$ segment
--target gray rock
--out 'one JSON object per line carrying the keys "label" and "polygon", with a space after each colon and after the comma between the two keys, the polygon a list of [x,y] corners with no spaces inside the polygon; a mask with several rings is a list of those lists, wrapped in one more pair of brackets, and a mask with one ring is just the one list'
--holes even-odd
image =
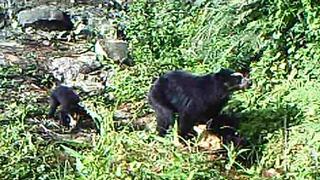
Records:
{"label": "gray rock", "polygon": [[126,121],[130,121],[130,118],[132,118],[132,115],[128,112],[123,111],[119,110],[116,110],[114,113],[114,119],[120,121],[118,120]]}
{"label": "gray rock", "polygon": [[78,57],[62,57],[53,59],[49,65],[49,70],[53,75],[57,79],[64,84],[70,86],[74,86],[79,87],[86,92],[99,91],[105,88],[106,81],[107,77],[100,77],[109,75],[100,69],[101,65],[99,61],[97,61],[94,53],[90,52],[82,55]]}
{"label": "gray rock", "polygon": [[32,27],[50,31],[53,30],[70,30],[74,27],[68,15],[55,7],[51,6],[40,6],[35,8],[27,10],[24,10],[18,13],[17,18],[18,16],[18,21],[23,27],[27,27],[31,26]]}
{"label": "gray rock", "polygon": [[5,66],[7,63],[5,59],[4,54],[0,52],[0,66]]}
{"label": "gray rock", "polygon": [[128,43],[126,41],[120,40],[105,40],[104,43],[105,53],[106,51],[107,56],[115,61],[117,61],[121,63],[127,64],[129,65],[133,63],[129,57]]}

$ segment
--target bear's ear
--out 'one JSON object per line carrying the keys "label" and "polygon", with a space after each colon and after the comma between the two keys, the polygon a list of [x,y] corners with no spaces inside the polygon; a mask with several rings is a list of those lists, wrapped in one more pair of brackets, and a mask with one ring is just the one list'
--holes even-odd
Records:
{"label": "bear's ear", "polygon": [[216,73],[217,77],[227,77],[234,73],[235,73],[235,72],[229,69],[221,68],[219,72]]}

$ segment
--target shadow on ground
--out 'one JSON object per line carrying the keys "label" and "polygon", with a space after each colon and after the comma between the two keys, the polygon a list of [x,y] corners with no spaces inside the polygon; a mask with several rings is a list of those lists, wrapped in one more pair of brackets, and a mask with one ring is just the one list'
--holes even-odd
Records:
{"label": "shadow on ground", "polygon": [[268,142],[267,136],[280,130],[284,130],[292,126],[299,124],[299,116],[301,116],[300,110],[296,107],[280,106],[276,108],[269,108],[253,110],[247,111],[241,114],[237,114],[240,121],[240,125],[239,129],[241,134],[247,139],[248,143],[247,147],[249,150],[247,153],[243,154],[243,158],[245,161],[245,165],[250,166],[258,162],[262,156],[262,153],[264,149],[263,145]]}

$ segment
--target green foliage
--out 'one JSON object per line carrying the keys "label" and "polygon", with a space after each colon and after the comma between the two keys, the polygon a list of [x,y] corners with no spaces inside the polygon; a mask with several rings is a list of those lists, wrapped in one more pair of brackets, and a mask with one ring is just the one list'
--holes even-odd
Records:
{"label": "green foliage", "polygon": [[[319,13],[319,9],[310,1],[294,1],[290,2],[279,0],[269,0],[267,1],[234,1],[230,2],[220,1],[207,1],[199,6],[190,6],[182,2],[162,1],[139,1],[132,6],[128,32],[137,62],[147,66],[138,68],[146,71],[143,77],[161,74],[168,69],[180,68],[198,72],[211,72],[222,66],[230,67],[236,69],[245,69],[250,70],[250,75],[254,82],[252,89],[244,93],[237,94],[227,109],[237,112],[241,112],[242,126],[242,131],[255,146],[249,154],[254,155],[252,162],[262,161],[260,169],[273,167],[275,162],[279,162],[277,168],[284,168],[291,163],[282,159],[283,149],[278,149],[266,162],[263,154],[277,150],[275,142],[284,141],[284,134],[278,137],[277,132],[282,132],[286,121],[291,135],[299,132],[290,129],[302,123],[311,122],[319,117],[315,110],[320,102],[315,92],[318,86],[319,66],[318,35],[316,30],[318,19],[315,14]],[[311,169],[298,176],[306,178],[315,177]],[[288,168],[291,174],[296,175],[300,173],[293,168]],[[287,144],[294,146],[295,142],[289,137]],[[288,150],[286,156],[293,157]],[[169,64],[163,71],[163,64]],[[172,7],[179,7],[178,10],[172,10]],[[311,168],[312,163],[305,164]],[[145,86],[138,83],[139,88]],[[303,88],[307,83],[309,88]]]}
{"label": "green foliage", "polygon": [[195,28],[198,14],[200,13],[200,7],[194,7],[182,1],[162,1],[158,0],[154,1],[139,1],[135,3],[130,7],[128,28],[127,31],[128,37],[131,41],[135,57],[138,62],[142,62],[149,61],[154,66],[160,66],[164,64],[172,64],[172,67],[182,67],[186,65],[192,65],[192,63],[197,63],[186,59],[183,52],[190,46],[189,36],[195,33]]}
{"label": "green foliage", "polygon": [[70,168],[70,164],[65,164],[60,158],[61,154],[55,154],[57,146],[45,140],[41,135],[33,132],[37,131],[36,127],[31,127],[26,123],[26,119],[31,113],[33,115],[34,107],[14,103],[12,104],[7,104],[5,111],[8,113],[2,114],[0,121],[1,125],[0,132],[0,160],[1,158],[0,167],[0,175],[1,179],[46,179],[57,178],[63,174],[63,168]]}
{"label": "green foliage", "polygon": [[123,131],[121,132],[109,132],[108,136],[104,137],[102,143],[103,147],[107,147],[107,149],[95,149],[94,151],[85,153],[82,157],[78,157],[81,164],[78,170],[82,177],[86,179],[96,179],[100,177],[104,177],[108,179],[123,179],[128,178],[155,179],[193,179],[198,177],[207,178],[219,178],[219,171],[212,169],[206,163],[195,163],[205,161],[204,156],[199,153],[190,154],[188,151],[183,151],[176,148],[171,139],[165,140],[154,136],[142,131],[130,132]]}
{"label": "green foliage", "polygon": [[[320,148],[319,129],[320,83],[318,78],[320,74],[319,21],[320,8],[315,1],[257,0],[216,1],[198,0],[193,4],[186,1],[160,0],[136,0],[130,5],[126,20],[127,26],[126,32],[135,62],[134,66],[126,68],[110,65],[115,74],[110,81],[112,86],[106,93],[113,96],[115,100],[106,104],[98,97],[86,100],[101,125],[101,136],[92,141],[91,147],[63,142],[63,145],[46,141],[27,120],[42,117],[46,109],[36,103],[39,97],[35,94],[23,95],[28,89],[22,77],[34,77],[40,86],[50,85],[50,77],[39,76],[36,66],[31,65],[26,68],[12,66],[0,68],[0,93],[1,97],[0,134],[0,177],[11,179],[15,178],[104,179],[214,179],[233,178],[233,172],[243,173],[246,178],[261,179],[262,172],[271,168],[279,170],[279,178],[314,179],[319,177],[319,154]],[[172,136],[161,138],[155,135],[154,131],[129,131],[131,127],[125,127],[121,130],[115,131],[113,114],[124,105],[130,105],[130,111],[134,121],[150,112],[146,99],[146,95],[153,80],[168,70],[183,69],[200,74],[216,71],[221,67],[227,67],[239,70],[249,70],[253,85],[248,91],[235,93],[225,112],[237,114],[241,120],[241,132],[250,142],[249,150],[237,149],[232,146],[226,146],[227,154],[226,161],[208,161],[208,155],[192,148],[182,149],[175,145]],[[238,156],[245,157],[245,163],[238,161]]]}

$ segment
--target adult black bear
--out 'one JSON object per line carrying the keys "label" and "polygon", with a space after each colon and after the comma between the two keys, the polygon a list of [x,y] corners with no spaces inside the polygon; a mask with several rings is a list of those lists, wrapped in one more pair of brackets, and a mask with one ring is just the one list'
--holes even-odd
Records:
{"label": "adult black bear", "polygon": [[157,130],[160,136],[164,136],[169,128],[169,127],[174,125],[174,113],[178,113],[178,134],[182,137],[186,139],[194,136],[193,126],[197,124],[204,124],[212,118],[217,117],[222,109],[226,104],[230,97],[233,91],[243,89],[249,87],[249,79],[246,78],[241,74],[228,69],[222,69],[218,72],[202,76],[198,76],[182,71],[172,71],[158,78],[152,86],[148,96],[149,102],[155,111],[157,118]]}
{"label": "adult black bear", "polygon": [[75,126],[75,122],[73,122],[73,118],[72,117],[73,113],[79,113],[77,114],[85,113],[85,111],[83,107],[79,105],[80,99],[78,95],[72,88],[65,86],[60,85],[56,88],[53,91],[50,97],[50,104],[49,117],[53,117],[55,113],[58,106],[61,105],[60,118],[61,121],[63,125],[70,127],[71,125],[71,127]]}

